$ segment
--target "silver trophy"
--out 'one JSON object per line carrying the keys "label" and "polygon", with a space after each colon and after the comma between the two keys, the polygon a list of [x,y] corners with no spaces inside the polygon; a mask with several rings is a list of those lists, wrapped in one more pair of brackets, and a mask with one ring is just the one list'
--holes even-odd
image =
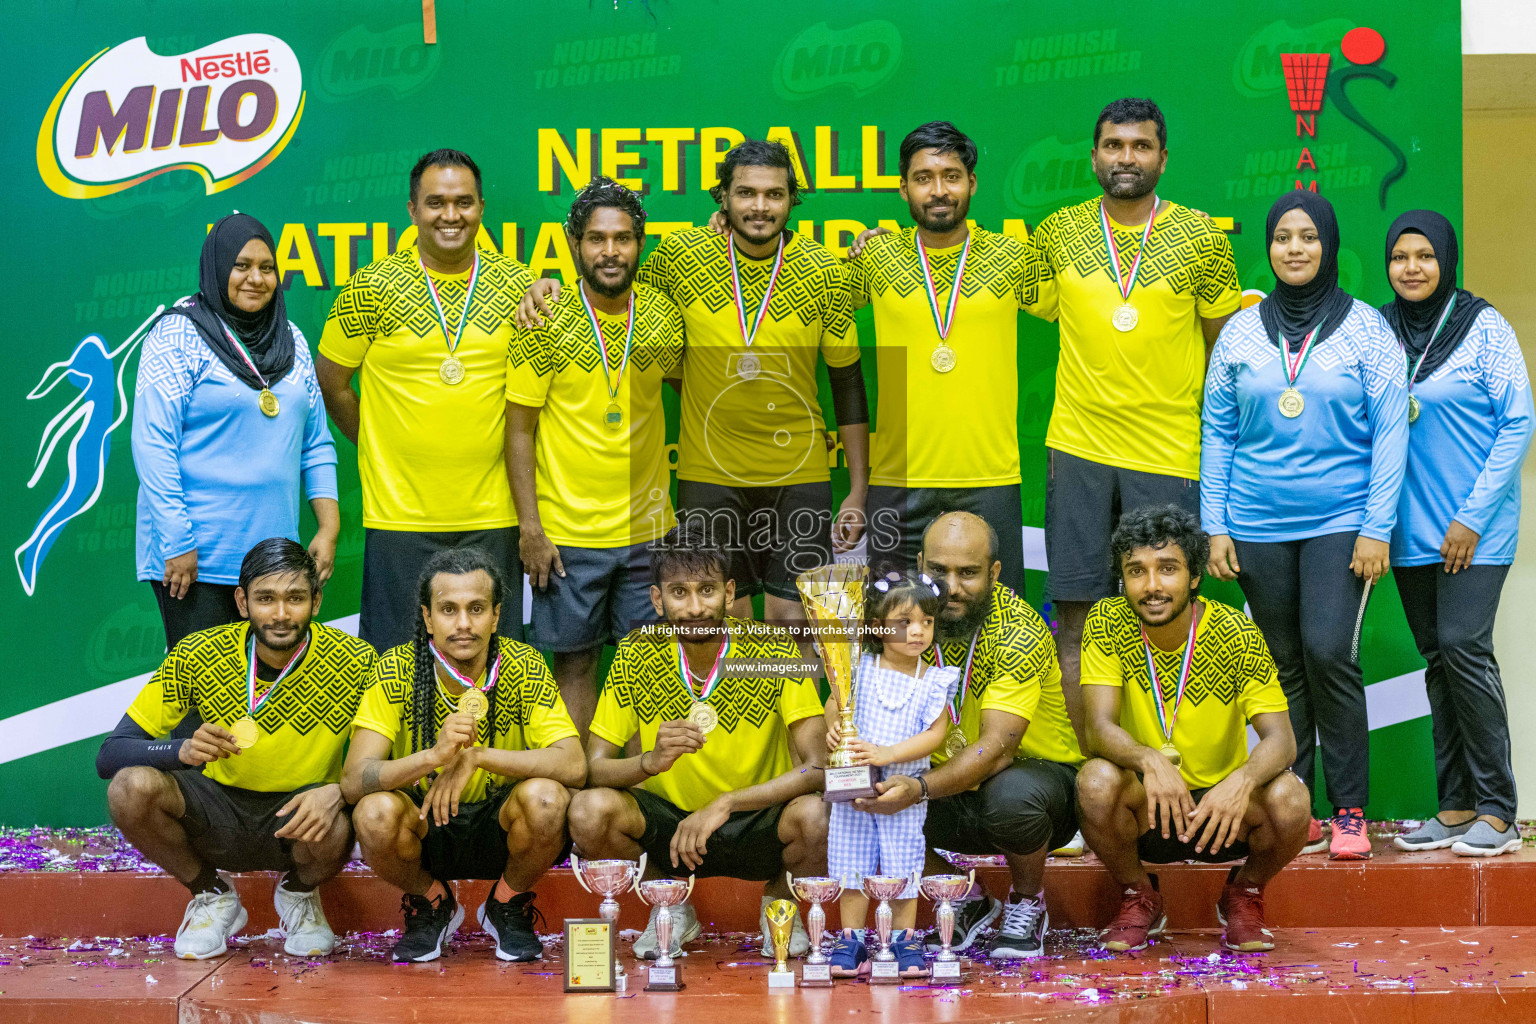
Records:
{"label": "silver trophy", "polygon": [[899,899],[915,878],[907,876],[886,876],[874,875],[864,877],[862,887],[867,899],[879,901],[875,915],[876,933],[880,943],[879,948],[871,963],[870,984],[898,983],[900,979],[896,959],[890,944],[893,920],[889,900]]}
{"label": "silver trophy", "polygon": [[656,922],[656,935],[658,954],[655,964],[648,968],[645,991],[679,991],[685,987],[681,979],[681,966],[676,963],[670,953],[673,925],[672,908],[685,902],[693,890],[695,879],[691,875],[686,882],[678,879],[643,880],[637,884],[636,890],[642,901],[659,909]]}
{"label": "silver trophy", "polygon": [[786,870],[786,877],[792,892],[798,899],[811,903],[806,922],[810,943],[810,950],[801,970],[801,987],[823,987],[832,985],[829,960],[822,948],[826,919],[822,904],[838,899],[844,889],[841,881],[834,878],[815,876],[795,878]]}
{"label": "silver trophy", "polygon": [[[620,907],[616,897],[630,890],[643,874],[647,857],[643,852],[637,862],[620,859],[581,859],[573,853],[570,858],[573,872],[579,884],[589,892],[603,897],[599,910],[599,916],[610,924],[616,936]],[[621,990],[626,987],[626,978],[622,964],[616,954],[613,974],[616,989]]]}
{"label": "silver trophy", "polygon": [[968,875],[945,874],[922,877],[920,884],[921,892],[936,903],[935,918],[941,944],[941,948],[932,966],[931,976],[934,981],[944,980],[959,981],[961,977],[961,963],[951,948],[955,922],[954,902],[961,899],[969,893],[974,882],[975,872],[973,868]]}

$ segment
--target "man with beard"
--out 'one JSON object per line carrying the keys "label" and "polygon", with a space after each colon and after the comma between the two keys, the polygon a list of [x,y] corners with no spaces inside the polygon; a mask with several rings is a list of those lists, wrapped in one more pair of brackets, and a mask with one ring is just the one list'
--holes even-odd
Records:
{"label": "man with beard", "polygon": [[[1311,817],[1308,790],[1289,769],[1297,747],[1276,668],[1259,628],[1239,611],[1197,595],[1210,544],[1195,515],[1172,504],[1139,509],[1123,516],[1109,546],[1125,593],[1096,603],[1087,620],[1082,661],[1090,759],[1078,775],[1078,796],[1084,836],[1122,892],[1119,912],[1101,937],[1106,950],[1142,950],[1166,925],[1162,896],[1141,862],[1246,860],[1229,872],[1217,906],[1225,947],[1243,952],[1273,949],[1273,935],[1264,925],[1263,887],[1302,850]],[[1248,751],[1247,724],[1260,736],[1258,744]]]}
{"label": "man with beard", "polygon": [[[829,811],[820,794],[826,749],[823,707],[814,683],[800,666],[797,644],[786,631],[728,615],[735,594],[725,554],[711,543],[701,524],[685,520],[651,549],[652,601],[665,623],[637,630],[619,644],[590,731],[587,790],[574,795],[570,808],[571,836],[577,853],[589,857],[634,859],[648,853],[648,876],[723,876],[766,882],[763,909],[772,898],[789,898],[785,869],[797,876],[826,874]],[[701,933],[691,904],[673,910],[672,954]],[[658,955],[655,911],[634,948],[635,956],[654,959]],[[790,944],[790,955],[804,954],[810,943],[797,916]],[[764,955],[772,955],[765,915],[761,921]],[[752,662],[751,674],[738,674],[731,665]],[[754,667],[773,662],[786,663],[780,672]]]}
{"label": "man with beard", "polygon": [[[922,569],[947,588],[932,657],[937,663],[962,667],[946,746],[932,757],[933,769],[919,779],[899,775],[877,784],[881,795],[854,805],[878,813],[894,813],[925,799],[930,801],[925,830],[928,847],[972,855],[1003,855],[1010,873],[1012,892],[1001,907],[977,886],[957,915],[956,944],[960,949],[974,942],[987,924],[1002,916],[988,953],[993,959],[1041,956],[1048,923],[1042,882],[1048,852],[1063,845],[1077,831],[1074,796],[1076,770],[1083,758],[1067,713],[1051,632],[1038,613],[1013,591],[999,582],[998,539],[990,525],[973,513],[953,512],[935,518],[923,537]],[[930,854],[930,870],[947,870],[935,855]]]}
{"label": "man with beard", "polygon": [[[706,227],[669,233],[639,270],[639,279],[660,291],[680,307],[689,337],[684,357],[678,475],[679,516],[707,523],[731,560],[728,576],[737,583],[734,615],[749,617],[751,596],[765,592],[765,620],[789,625],[804,621],[794,578],[856,544],[863,531],[868,475],[868,411],[846,273],[840,261],[812,239],[785,229],[792,209],[801,202],[792,159],[782,144],[747,139],[724,155],[712,193],[729,225],[728,236]],[[850,490],[833,524],[830,478],[817,380],[818,355],[828,368],[834,409],[848,465]],[[523,301],[520,318],[550,314],[544,295],[559,293],[557,284],[539,281]]]}
{"label": "man with beard", "polygon": [[[412,639],[419,612],[412,596],[420,570],[436,551],[470,545],[492,554],[506,579],[520,579],[516,519],[504,464],[504,393],[512,314],[531,277],[517,260],[476,246],[485,209],[479,168],[466,153],[444,148],[424,155],[411,170],[408,209],[416,234],[415,242],[353,274],[332,306],[321,338],[316,370],[328,413],[341,432],[358,446],[365,538],[359,634],[381,652]],[[503,633],[522,636],[521,587],[513,587],[504,606]]]}
{"label": "man with beard", "polygon": [[880,427],[874,441],[868,502],[870,562],[876,572],[915,565],[923,532],[941,512],[960,510],[976,513],[998,532],[1002,582],[1016,593],[1023,590],[1021,479],[1017,425],[1018,384],[1017,311],[1036,302],[1032,254],[1020,240],[967,225],[967,213],[976,188],[976,144],[949,122],[931,122],[910,132],[900,145],[900,191],[917,226],[870,238],[849,266],[854,305],[873,302],[877,339],[877,368],[881,384]]}
{"label": "man with beard", "polygon": [[[173,946],[178,958],[203,960],[221,955],[248,919],[237,892],[216,872],[282,871],[273,896],[289,955],[328,955],[336,941],[324,914],[317,886],[345,866],[353,839],[339,780],[349,728],[375,657],[372,647],[360,640],[311,620],[321,606],[319,573],[313,557],[296,542],[280,537],[261,541],[244,557],[233,599],[245,621],[194,632],[176,645],[102,745],[96,762],[100,776],[112,779],[107,794],[110,815],[127,840],[193,893]],[[189,717],[199,723],[188,739],[167,738]]]}
{"label": "man with beard", "polygon": [[1231,247],[1224,233],[1203,215],[1157,197],[1155,188],[1167,162],[1167,131],[1161,110],[1148,99],[1120,99],[1104,107],[1095,124],[1092,164],[1105,195],[1053,213],[1034,231],[1029,244],[1038,256],[1041,283],[1032,314],[1060,322],[1060,349],[1055,402],[1047,434],[1048,474],[1045,532],[1051,595],[1060,624],[1057,641],[1065,691],[1076,722],[1082,723],[1078,678],[1083,623],[1093,602],[1114,592],[1107,544],[1120,512],[1167,501],[1198,514],[1200,411],[1206,357],[1223,324],[1239,308],[1240,296]]}
{"label": "man with beard", "polygon": [[518,514],[521,557],[534,589],[529,642],[553,653],[553,670],[567,708],[584,741],[596,705],[598,660],[603,647],[656,617],[650,599],[649,544],[672,527],[662,390],[664,378],[675,377],[683,351],[684,329],[679,309],[653,286],[633,283],[647,220],[638,195],[607,177],[597,177],[576,196],[565,226],[581,277],[576,287],[567,289],[539,328],[515,327],[507,376],[507,466]]}

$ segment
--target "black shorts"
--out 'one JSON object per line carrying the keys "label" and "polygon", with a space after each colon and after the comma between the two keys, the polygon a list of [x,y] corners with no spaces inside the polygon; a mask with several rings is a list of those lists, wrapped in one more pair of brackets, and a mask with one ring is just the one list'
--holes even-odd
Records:
{"label": "black shorts", "polygon": [[[511,793],[510,786],[490,790],[485,800],[460,804],[458,813],[440,827],[430,814],[427,819],[427,833],[422,842],[421,867],[436,880],[446,881],[464,879],[496,879],[502,876],[508,861],[507,831],[500,826],[499,812]],[[419,808],[425,797],[416,787],[405,791]]]}
{"label": "black shorts", "polygon": [[651,600],[650,543],[610,548],[581,548],[557,544],[565,574],[563,578],[552,571],[545,589],[532,588],[528,642],[534,647],[555,652],[582,651],[618,641],[639,626],[654,622],[659,618]]}
{"label": "black shorts", "polygon": [[[1220,863],[1246,859],[1249,854],[1249,846],[1245,840],[1238,840],[1220,850],[1207,849],[1203,852],[1196,852],[1194,847],[1199,837],[1193,836],[1182,842],[1175,834],[1164,840],[1160,829],[1150,829],[1138,838],[1138,854],[1141,860],[1149,863],[1164,864],[1188,860],[1206,863]],[[1205,788],[1191,790],[1191,796],[1197,803],[1210,789]]]}
{"label": "black shorts", "polygon": [[1076,769],[1072,766],[1038,758],[1023,758],[985,781],[976,789],[930,800],[924,833],[929,847],[970,855],[1031,854],[1047,844],[1050,851],[1065,845],[1078,830],[1075,790]]}
{"label": "black shorts", "polygon": [[705,523],[712,541],[726,552],[737,598],[763,593],[799,602],[795,579],[800,573],[834,562],[831,535],[832,495],[830,482],[792,484],[769,487],[734,487],[682,479],[678,483],[678,520]]}
{"label": "black shorts", "polygon": [[672,867],[670,845],[679,825],[691,813],[644,789],[635,788],[627,791],[636,801],[646,824],[640,843],[651,865],[664,875],[682,877],[691,873],[701,877],[727,877],[752,881],[768,881],[779,877],[783,870],[783,845],[778,835],[778,824],[785,805],[778,805],[754,811],[734,812],[707,840],[705,858],[693,873],[684,865]]}
{"label": "black shorts", "polygon": [[1048,477],[1045,522],[1045,539],[1051,599],[1058,601],[1091,602],[1114,594],[1117,574],[1110,563],[1110,538],[1122,514],[1148,505],[1174,504],[1198,516],[1200,503],[1199,481],[1109,466],[1048,448]]}
{"label": "black shorts", "polygon": [[217,869],[233,872],[258,871],[288,871],[296,868],[291,851],[294,840],[276,838],[275,833],[287,822],[276,814],[294,795],[325,784],[317,783],[287,792],[260,792],[225,785],[196,770],[169,772],[182,794],[185,810],[180,820],[192,848],[202,860]]}
{"label": "black shorts", "polygon": [[523,573],[519,550],[518,531],[515,527],[459,532],[413,532],[365,528],[364,560],[358,635],[380,653],[413,640],[421,614],[418,596],[418,576],[429,559],[439,551],[457,548],[476,547],[482,549],[502,571],[504,591],[498,630],[501,635],[521,640],[523,636]]}
{"label": "black shorts", "polygon": [[954,511],[971,512],[986,521],[998,533],[998,557],[1002,565],[1000,581],[1018,594],[1024,594],[1024,561],[1021,492],[1018,484],[965,488],[912,488],[888,486],[869,486],[866,506],[868,549],[872,573],[917,568],[923,532],[939,515]]}

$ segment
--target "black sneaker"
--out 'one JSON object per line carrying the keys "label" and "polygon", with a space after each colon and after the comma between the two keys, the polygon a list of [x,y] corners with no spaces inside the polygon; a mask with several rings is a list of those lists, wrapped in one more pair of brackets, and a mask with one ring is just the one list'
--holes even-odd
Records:
{"label": "black sneaker", "polygon": [[[959,904],[955,909],[955,924],[951,949],[957,952],[967,949],[978,940],[983,930],[1002,914],[1002,903],[983,891],[979,898]],[[937,927],[928,932],[927,947],[932,952],[942,949]]]}
{"label": "black sneaker", "polygon": [[407,894],[403,896],[401,904],[404,920],[401,939],[393,948],[392,956],[395,963],[428,962],[438,958],[446,941],[452,936],[464,919],[464,911],[455,899],[451,889],[445,885],[446,896],[435,904],[423,896]]}
{"label": "black sneaker", "polygon": [[1049,927],[1049,921],[1042,892],[1034,897],[1025,898],[1013,892],[1003,907],[1003,916],[989,949],[991,959],[1031,959],[1043,955],[1045,938]]}
{"label": "black sneaker", "polygon": [[543,947],[536,931],[536,924],[544,925],[543,915],[533,904],[535,894],[530,891],[517,894],[505,902],[499,902],[489,897],[478,911],[478,920],[481,926],[496,942],[496,957],[502,961],[525,962],[540,958]]}

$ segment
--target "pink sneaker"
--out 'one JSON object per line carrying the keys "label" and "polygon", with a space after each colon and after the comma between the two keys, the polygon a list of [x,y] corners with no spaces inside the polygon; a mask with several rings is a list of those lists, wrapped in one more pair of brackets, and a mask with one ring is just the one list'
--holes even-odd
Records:
{"label": "pink sneaker", "polygon": [[1367,860],[1371,854],[1371,845],[1366,833],[1366,823],[1361,808],[1339,808],[1331,820],[1332,838],[1330,845],[1330,858],[1337,860]]}
{"label": "pink sneaker", "polygon": [[1302,854],[1314,854],[1327,851],[1329,847],[1329,839],[1325,837],[1321,822],[1312,817],[1309,821],[1309,829],[1306,843],[1301,850]]}

